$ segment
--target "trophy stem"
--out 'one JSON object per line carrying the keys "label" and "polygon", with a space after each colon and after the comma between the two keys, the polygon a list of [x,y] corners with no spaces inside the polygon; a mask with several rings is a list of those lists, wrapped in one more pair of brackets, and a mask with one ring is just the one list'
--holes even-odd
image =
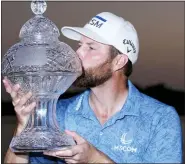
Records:
{"label": "trophy stem", "polygon": [[33,113],[32,115],[31,122],[32,122],[30,127],[29,123],[28,126],[30,128],[39,127],[43,129],[51,128],[53,130],[59,130],[56,120],[56,108],[57,98],[50,98],[52,97],[56,97],[54,96],[49,97],[48,95],[46,96],[36,96],[38,101],[37,102],[36,108]]}
{"label": "trophy stem", "polygon": [[68,147],[75,144],[74,140],[69,136],[62,132],[60,132],[56,119],[55,113],[57,100],[56,96],[51,96],[55,98],[51,98],[48,94],[40,96],[36,95],[37,103],[36,107],[29,120],[27,126],[19,136],[15,136],[12,140],[10,146],[11,150],[15,152],[41,152],[45,150],[59,149]]}

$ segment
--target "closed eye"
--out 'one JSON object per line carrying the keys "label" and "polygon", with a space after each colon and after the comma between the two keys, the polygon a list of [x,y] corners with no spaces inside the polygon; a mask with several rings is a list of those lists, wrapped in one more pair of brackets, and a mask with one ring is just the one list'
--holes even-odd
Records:
{"label": "closed eye", "polygon": [[77,46],[77,48],[81,48],[79,47],[83,46],[79,43]]}
{"label": "closed eye", "polygon": [[88,47],[92,50],[94,50],[94,48],[92,47]]}

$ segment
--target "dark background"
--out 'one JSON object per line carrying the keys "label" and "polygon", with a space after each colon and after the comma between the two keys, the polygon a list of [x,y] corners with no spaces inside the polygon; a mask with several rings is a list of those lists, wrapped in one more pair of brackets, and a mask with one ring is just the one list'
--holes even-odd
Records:
{"label": "dark background", "polygon": [[[90,20],[90,18],[101,12],[107,11],[112,12],[124,18],[132,23],[135,27],[139,36],[140,48],[139,59],[134,66],[134,71],[130,78],[140,91],[165,103],[174,107],[180,116],[183,130],[183,134],[185,134],[185,121],[184,94],[185,90],[184,77],[184,25],[185,17],[184,9],[185,7],[184,2],[134,2],[82,2],[47,1],[48,7],[44,15],[54,22],[59,29],[64,26],[82,26]],[[30,8],[30,1],[1,1],[1,57],[5,54],[10,47],[19,41],[19,32],[24,23],[30,19],[33,15]],[[3,163],[5,152],[6,152],[12,137],[14,129],[16,125],[16,120],[10,96],[5,91],[3,84],[1,82],[1,103],[2,125],[1,131],[2,147],[1,145],[2,163]],[[78,89],[71,87],[61,98],[67,98],[79,93]],[[68,44],[74,49],[76,49],[76,43],[66,38],[61,35],[59,39]]]}
{"label": "dark background", "polygon": [[[172,106],[175,108],[179,115],[185,115],[184,101],[185,99],[184,92],[182,91],[175,90],[168,88],[163,84],[157,84],[159,85],[152,86],[145,88],[144,89],[136,85],[137,88],[142,92],[164,103]],[[13,106],[11,102],[2,102],[2,115],[15,115],[15,113],[13,109]],[[59,97],[59,99],[63,99],[68,98],[77,94],[81,92],[82,91],[74,92],[68,91]]]}
{"label": "dark background", "polygon": [[[48,7],[44,15],[54,22],[59,29],[64,26],[82,26],[90,20],[90,18],[101,12],[107,11],[112,12],[130,21],[135,27],[138,33],[140,46],[139,58],[134,67],[134,71],[130,78],[131,81],[144,91],[148,92],[149,87],[153,88],[157,92],[151,91],[151,95],[155,96],[159,94],[160,98],[168,103],[172,103],[171,100],[179,103],[179,101],[184,105],[183,101],[178,100],[183,98],[176,95],[179,92],[185,92],[184,81],[184,23],[185,19],[184,6],[184,2],[123,2],[87,2],[47,1]],[[2,15],[1,20],[1,35],[2,33],[1,42],[1,57],[5,54],[10,47],[19,41],[19,32],[24,23],[34,16],[30,8],[30,1],[2,1],[1,6],[1,11]],[[76,42],[65,38],[61,33],[60,40],[70,45],[75,51],[76,47]],[[11,101],[10,96],[6,93],[3,84],[2,87],[2,103]],[[166,89],[174,91],[174,96],[169,96]],[[165,88],[158,87],[164,84]],[[76,92],[75,88],[70,91]]]}

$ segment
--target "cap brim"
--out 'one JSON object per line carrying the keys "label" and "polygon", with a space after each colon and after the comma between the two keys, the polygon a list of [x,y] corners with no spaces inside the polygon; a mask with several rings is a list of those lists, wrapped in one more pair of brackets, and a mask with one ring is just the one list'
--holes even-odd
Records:
{"label": "cap brim", "polygon": [[70,39],[80,41],[80,40],[82,36],[82,35],[87,37],[93,40],[101,43],[110,45],[108,41],[105,40],[97,34],[89,29],[85,28],[77,27],[70,27],[66,26],[62,28],[61,31],[64,36]]}

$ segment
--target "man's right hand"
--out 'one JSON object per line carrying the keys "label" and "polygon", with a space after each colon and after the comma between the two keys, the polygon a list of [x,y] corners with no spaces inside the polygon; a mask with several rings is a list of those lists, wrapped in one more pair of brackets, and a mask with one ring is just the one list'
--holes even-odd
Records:
{"label": "man's right hand", "polygon": [[32,94],[33,93],[29,92],[26,94],[21,94],[20,89],[20,85],[18,84],[14,85],[5,77],[3,80],[4,85],[7,93],[9,93],[12,99],[12,103],[14,107],[15,113],[16,111],[17,121],[17,127],[16,134],[14,135],[19,135],[26,126],[27,123],[30,115],[32,111],[36,105],[36,102],[32,102],[31,104],[27,105],[26,104],[27,101],[31,98]]}

